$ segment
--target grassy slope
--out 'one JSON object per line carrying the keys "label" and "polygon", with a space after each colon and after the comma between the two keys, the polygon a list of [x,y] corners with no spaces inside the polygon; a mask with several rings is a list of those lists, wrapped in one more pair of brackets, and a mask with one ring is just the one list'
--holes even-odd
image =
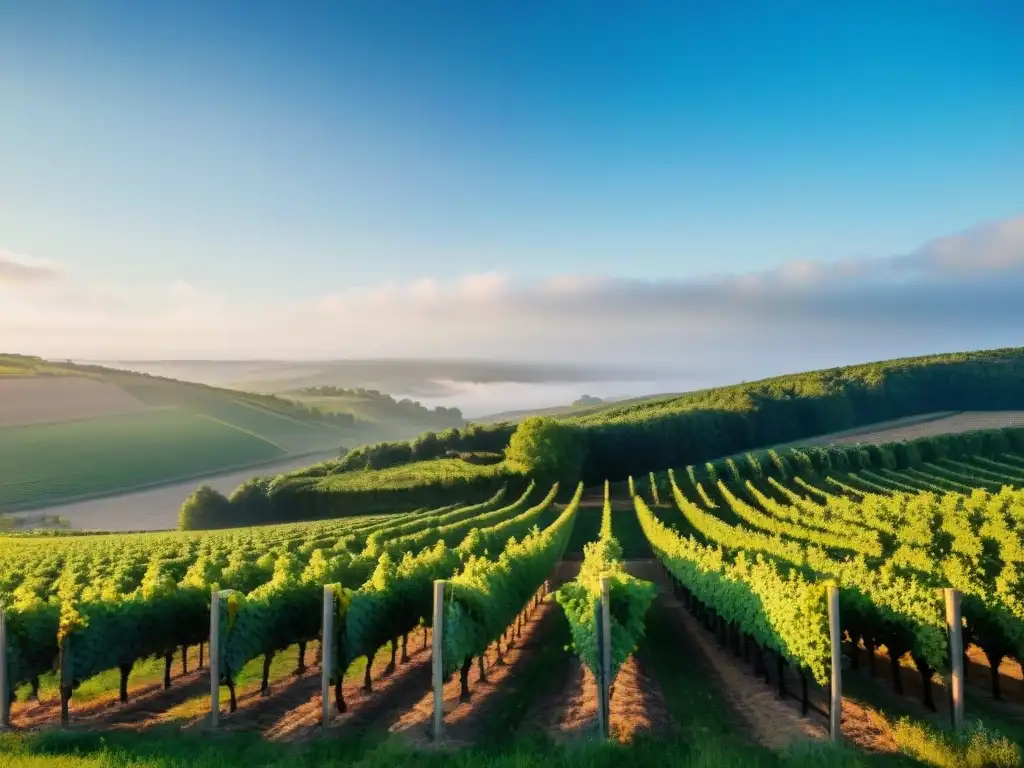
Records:
{"label": "grassy slope", "polygon": [[500,476],[507,472],[504,464],[484,465],[474,465],[458,459],[443,459],[413,463],[387,469],[350,472],[331,476],[326,482],[335,490],[373,490],[382,488],[395,489],[411,488],[427,485],[433,482],[449,482],[467,478]]}
{"label": "grassy slope", "polygon": [[201,473],[267,461],[285,455],[285,450],[273,443],[212,419],[172,410],[155,410],[54,424],[7,428],[0,431],[0,464],[5,470],[0,479],[0,509],[11,509],[45,505],[112,491],[125,490],[192,476]]}
{"label": "grassy slope", "polygon": [[116,386],[157,411],[105,416],[53,424],[0,428],[0,465],[7,469],[0,478],[0,510],[35,508],[76,499],[106,495],[263,463],[292,455],[336,450],[343,445],[361,442],[352,430],[326,420],[322,415],[294,408],[290,403],[252,394],[92,367],[69,366],[22,356],[0,355],[0,373],[19,376],[52,375],[96,377]]}
{"label": "grassy slope", "polygon": [[82,376],[101,379],[120,388],[148,406],[172,408],[216,420],[275,444],[290,453],[334,449],[351,436],[351,431],[323,417],[320,413],[294,408],[290,401],[255,394],[94,366],[80,366],[48,362],[32,357],[0,354],[0,370],[3,374],[23,376],[42,375]]}
{"label": "grassy slope", "polygon": [[270,408],[259,404],[245,394],[185,383],[121,373],[110,373],[104,377],[149,406],[168,406],[214,419],[274,443],[290,454],[316,450],[328,450],[339,446],[346,433],[342,428],[314,418],[301,418],[296,414]]}

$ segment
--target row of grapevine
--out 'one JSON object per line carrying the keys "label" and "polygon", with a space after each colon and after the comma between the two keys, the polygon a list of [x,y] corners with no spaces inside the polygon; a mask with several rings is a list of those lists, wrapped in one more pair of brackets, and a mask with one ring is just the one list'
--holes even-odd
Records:
{"label": "row of grapevine", "polygon": [[[234,590],[232,628],[224,632],[226,682],[250,659],[263,654],[267,666],[274,653],[298,641],[301,646],[318,635],[319,625],[302,606],[315,605],[323,584],[344,577],[346,583],[363,582],[372,570],[351,553],[353,539],[385,534],[389,526],[407,531],[411,525],[436,530],[436,522],[453,512],[451,508],[426,514],[412,513],[391,518],[270,527],[248,532],[153,537],[167,548],[158,547],[140,567],[136,537],[92,537],[75,539],[73,547],[56,548],[61,558],[43,554],[28,563],[29,575],[1,599],[7,614],[11,691],[28,682],[37,690],[39,676],[60,664],[64,709],[75,688],[84,680],[107,669],[120,669],[122,700],[126,697],[126,679],[136,661],[152,657],[165,658],[165,685],[170,685],[170,656],[179,648],[205,643],[208,634],[210,592],[216,587]],[[500,493],[485,504],[453,510],[460,515],[484,511],[500,502]],[[519,506],[511,504],[502,515],[514,515]],[[237,542],[244,542],[237,551],[228,549]],[[128,555],[118,564],[120,551]],[[295,605],[295,611],[280,606]]]}
{"label": "row of grapevine", "polygon": [[[1003,482],[998,494],[966,485],[967,470],[958,476],[941,468],[951,463],[969,467],[966,460],[941,459],[942,464],[910,467],[898,472],[886,468],[847,473],[792,475],[784,483],[775,478],[732,483],[718,482],[716,490],[725,503],[722,511],[735,516],[743,525],[731,526],[718,515],[718,508],[676,495],[685,522],[697,535],[734,551],[759,552],[803,570],[811,578],[833,578],[838,584],[844,631],[871,650],[880,645],[888,647],[897,687],[899,660],[908,651],[922,678],[925,703],[933,707],[930,682],[933,672],[947,670],[950,663],[941,588],[951,587],[961,593],[965,639],[981,648],[990,661],[994,693],[998,696],[998,665],[1004,656],[1020,657],[1024,635],[1024,608],[1018,564],[1024,545],[1016,530],[1016,509],[1024,509],[1024,497],[1009,486],[1017,472],[1001,472],[998,464],[990,466],[988,488]],[[820,535],[816,531],[845,535],[845,547]]]}
{"label": "row of grapevine", "polygon": [[737,631],[749,637],[761,647],[772,650],[801,670],[809,672],[816,681],[823,684],[829,679],[830,653],[825,584],[808,579],[799,568],[788,568],[762,556],[751,557],[745,553],[702,544],[692,537],[683,537],[673,532],[656,517],[642,499],[634,498],[635,509],[642,528],[658,558],[675,581],[684,588],[690,598],[711,609]]}
{"label": "row of grapevine", "polygon": [[[247,595],[232,593],[228,602],[235,616],[220,634],[225,652],[221,675],[231,694],[231,707],[235,707],[234,676],[252,659],[264,656],[263,686],[266,690],[271,661],[276,652],[297,643],[301,646],[319,637],[320,623],[316,608],[324,584],[361,585],[350,593],[351,599],[344,616],[338,617],[335,668],[342,677],[351,661],[364,655],[367,659],[365,687],[371,689],[370,672],[375,654],[387,643],[392,643],[392,670],[401,638],[404,659],[407,636],[429,612],[430,587],[434,579],[453,573],[471,554],[485,555],[487,546],[504,545],[504,538],[526,532],[549,507],[557,494],[557,483],[540,503],[519,514],[515,514],[531,495],[528,491],[516,504],[444,527],[446,531],[468,530],[460,546],[449,549],[441,538],[415,554],[408,551],[399,562],[390,555],[391,543],[386,541],[373,569],[364,577],[366,564],[356,570],[352,563],[369,560],[366,556],[348,562],[314,561],[302,571],[294,559],[285,554],[276,563],[274,579]],[[434,523],[424,532],[441,530]]]}
{"label": "row of grapevine", "polygon": [[530,533],[520,541],[510,541],[497,559],[472,557],[463,570],[445,583],[443,642],[443,670],[446,677],[460,669],[463,696],[468,696],[467,678],[472,659],[481,655],[492,644],[500,640],[561,559],[573,527],[582,493],[581,483],[568,506],[548,528]]}
{"label": "row of grapevine", "polygon": [[652,583],[630,576],[623,568],[621,547],[613,534],[610,496],[606,482],[600,538],[585,545],[583,562],[578,577],[560,588],[555,596],[568,618],[575,653],[595,675],[599,677],[598,629],[602,577],[608,577],[610,585],[611,615],[611,663],[610,676],[613,681],[620,667],[636,648],[644,633],[646,614],[656,594],[656,589]]}
{"label": "row of grapevine", "polygon": [[[843,628],[853,637],[884,644],[894,652],[897,660],[907,652],[911,653],[924,679],[929,680],[933,669],[948,670],[948,657],[942,601],[936,589],[915,578],[902,576],[889,569],[875,567],[864,555],[839,559],[822,548],[777,537],[771,537],[728,524],[686,499],[678,487],[673,484],[673,492],[686,520],[701,525],[696,529],[703,538],[723,548],[734,557],[768,559],[811,580],[837,583]],[[926,698],[930,696],[930,688],[926,688]]]}
{"label": "row of grapevine", "polygon": [[[940,496],[930,492],[881,494],[859,493],[857,506],[876,529],[889,534],[894,546],[885,558],[871,563],[876,572],[902,573],[931,588],[950,586],[962,592],[967,641],[980,647],[990,660],[990,669],[997,670],[1003,656],[1021,657],[1024,647],[1024,604],[1020,599],[1019,563],[1024,543],[1010,521],[1019,492],[1006,487],[996,495],[977,488],[968,495],[947,492]],[[819,491],[826,500],[827,508],[849,504],[849,499]],[[998,685],[998,673],[993,673],[993,685]],[[860,572],[852,578],[863,579]]]}

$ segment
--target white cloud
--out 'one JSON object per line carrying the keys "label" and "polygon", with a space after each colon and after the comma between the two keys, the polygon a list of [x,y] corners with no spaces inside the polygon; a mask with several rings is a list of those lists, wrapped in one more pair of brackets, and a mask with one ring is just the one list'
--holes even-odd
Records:
{"label": "white cloud", "polygon": [[0,262],[45,269],[48,279],[26,292],[23,282],[5,292],[0,281],[0,347],[59,357],[101,358],[240,357],[474,357],[636,363],[735,368],[740,378],[815,365],[958,348],[1024,344],[1024,220],[1023,216],[935,240],[904,256],[836,262],[789,262],[772,271],[685,281],[628,280],[589,275],[566,275],[539,281],[523,281],[498,273],[470,275],[448,282],[428,278],[327,291],[318,300],[270,305],[228,296],[211,296],[184,280],[162,289],[121,295],[62,279],[57,266],[0,251]]}
{"label": "white cloud", "polygon": [[1024,266],[1024,215],[1009,219],[984,224],[964,232],[937,239],[924,246],[917,254],[918,259],[934,269],[951,272],[977,272],[995,271]]}

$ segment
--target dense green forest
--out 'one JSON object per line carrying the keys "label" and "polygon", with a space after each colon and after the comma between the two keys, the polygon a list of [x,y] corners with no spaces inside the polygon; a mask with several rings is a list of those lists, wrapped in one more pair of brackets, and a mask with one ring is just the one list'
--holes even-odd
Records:
{"label": "dense green forest", "polygon": [[1024,348],[1005,349],[901,359],[802,373],[634,403],[622,403],[565,421],[585,431],[589,447],[584,480],[589,484],[672,466],[682,466],[754,448],[792,441],[892,419],[940,411],[1024,409]]}

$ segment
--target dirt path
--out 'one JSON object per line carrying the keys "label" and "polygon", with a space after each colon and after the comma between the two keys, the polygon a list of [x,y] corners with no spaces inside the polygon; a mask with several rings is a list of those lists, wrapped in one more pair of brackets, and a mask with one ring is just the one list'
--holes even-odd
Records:
{"label": "dirt path", "polygon": [[[706,667],[709,675],[718,681],[720,691],[754,741],[770,749],[780,749],[799,741],[828,739],[828,718],[812,709],[806,717],[802,715],[799,700],[779,698],[774,687],[753,674],[752,666],[719,646],[713,633],[709,631],[671,594],[667,580],[655,561],[650,561],[638,575],[653,581],[663,590],[655,602],[669,613],[678,628],[699,651],[699,659],[689,658],[686,663],[697,663]],[[863,750],[878,753],[889,753],[899,751],[887,723],[869,708],[844,696],[842,723],[844,738]],[[790,679],[790,690],[800,690],[794,687]]]}
{"label": "dirt path", "polygon": [[[373,692],[365,693],[361,675],[344,683],[342,688],[347,710],[343,713],[336,712],[327,730],[329,734],[338,735],[379,728],[397,718],[423,696],[423,691],[430,688],[431,637],[428,631],[426,648],[420,639],[422,635],[418,633],[416,641],[410,636],[409,661],[403,664],[399,662],[394,673],[385,674],[390,658],[389,654],[379,653],[372,666]],[[318,669],[308,692],[296,707],[274,707],[274,718],[264,715],[264,733],[268,738],[290,741],[301,741],[318,736],[322,732],[320,725],[322,706]]]}
{"label": "dirt path", "polygon": [[[457,748],[475,743],[494,717],[504,709],[507,702],[516,695],[517,679],[520,683],[528,678],[528,669],[552,634],[560,609],[551,596],[528,611],[520,635],[515,641],[514,647],[503,651],[504,664],[499,664],[493,644],[486,652],[484,666],[487,679],[482,681],[478,664],[474,662],[469,674],[470,701],[464,702],[459,700],[461,686],[457,673],[443,687],[445,719],[444,746]],[[393,721],[388,729],[411,744],[424,748],[433,746],[433,693],[429,691]]]}
{"label": "dirt path", "polygon": [[[656,680],[646,670],[643,650],[636,655],[630,656],[620,669],[611,690],[609,727],[613,738],[621,743],[631,743],[639,733],[669,734],[674,730],[674,724],[668,710],[663,693]],[[570,662],[569,680],[554,700],[549,700],[540,706],[536,722],[541,723],[556,741],[599,740],[597,713],[597,681],[590,669],[573,656]]]}
{"label": "dirt path", "polygon": [[[153,713],[177,705],[190,698],[209,691],[209,668],[198,670],[198,648],[193,647],[188,650],[188,674],[183,674],[180,656],[176,655],[171,671],[172,685],[170,689],[164,689],[162,681],[133,682],[129,676],[128,694],[129,701],[121,705],[117,689],[78,704],[73,696],[69,704],[70,728],[92,730],[117,723],[132,723],[143,722],[152,717]],[[12,710],[11,724],[16,729],[36,730],[60,725],[60,700],[57,696],[37,702],[16,703]]]}
{"label": "dirt path", "polygon": [[650,673],[645,649],[641,647],[636,654],[630,657],[622,666],[612,686],[610,702],[610,731],[623,743],[632,742],[636,734],[643,732],[664,734],[672,731],[674,726],[661,687]]}
{"label": "dirt path", "polygon": [[[858,668],[847,670],[846,675],[857,675],[859,679],[873,683],[870,695],[872,699],[900,704],[903,709],[915,712],[916,716],[938,722],[949,722],[950,702],[946,678],[934,673],[931,679],[931,692],[935,710],[928,709],[923,703],[924,681],[907,653],[900,661],[900,678],[903,694],[896,694],[888,651],[884,645],[879,645],[874,654],[874,664],[870,663],[871,656],[862,644],[858,644]],[[1023,697],[1020,664],[1005,658],[999,667],[1001,692],[1001,700],[992,698],[990,668],[984,655],[976,646],[970,646],[968,653],[969,663],[965,666],[969,710],[973,701],[979,704],[983,702],[986,709],[1002,718],[1024,725]],[[843,653],[849,653],[849,643]]]}
{"label": "dirt path", "polygon": [[[208,667],[181,675],[180,659],[172,669],[172,687],[165,691],[161,683],[147,683],[129,687],[129,703],[120,705],[116,691],[77,706],[72,698],[70,728],[76,730],[145,730],[161,725],[174,724],[184,729],[202,728],[208,721],[210,684]],[[312,664],[300,675],[289,674],[270,681],[269,696],[260,696],[260,680],[252,680],[237,689],[237,712],[229,713],[226,689],[222,689],[220,729],[224,731],[257,731],[272,739],[300,739],[321,731],[320,665]],[[429,685],[430,631],[424,648],[421,632],[409,637],[409,662],[399,663],[393,673],[386,673],[391,654],[378,652],[372,669],[373,693],[363,692],[363,673],[353,674],[342,684],[348,711],[332,721],[331,729],[369,726],[392,710],[400,712],[412,705]],[[14,728],[33,730],[59,726],[60,701],[48,700],[43,702],[17,706],[11,715]],[[196,662],[190,655],[190,666]]]}
{"label": "dirt path", "polygon": [[708,669],[708,674],[719,682],[721,694],[729,703],[754,741],[770,749],[782,749],[797,741],[827,738],[827,732],[823,723],[801,716],[798,705],[778,698],[773,689],[752,674],[749,668],[717,646],[711,634],[676,600],[669,593],[663,593],[656,599],[671,615],[679,630],[686,633],[700,652],[701,660],[689,659],[688,663],[703,663]]}

